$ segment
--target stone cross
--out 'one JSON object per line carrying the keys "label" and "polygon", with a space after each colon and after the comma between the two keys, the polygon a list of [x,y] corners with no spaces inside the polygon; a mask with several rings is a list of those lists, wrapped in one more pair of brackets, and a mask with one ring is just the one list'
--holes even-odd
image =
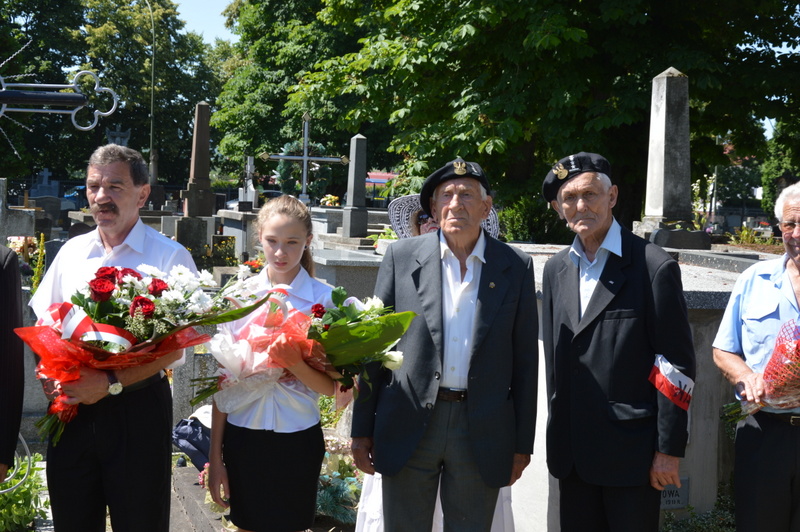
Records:
{"label": "stone cross", "polygon": [[303,156],[280,155],[264,153],[259,156],[263,161],[272,160],[285,160],[302,162],[302,191],[299,199],[305,204],[309,204],[309,198],[307,194],[307,184],[308,166],[310,162],[323,163],[340,163],[344,165],[348,164],[349,160],[346,156],[338,157],[319,157],[309,156],[308,152],[309,146],[309,123],[311,119],[310,114],[306,112],[303,116],[304,125],[303,126]]}
{"label": "stone cross", "polygon": [[215,197],[210,185],[210,131],[209,127],[210,117],[210,108],[207,102],[201,102],[196,105],[189,182],[186,190],[181,191],[180,195],[184,202],[184,216],[210,216],[214,215]]}
{"label": "stone cross", "polygon": [[49,179],[52,175],[52,174],[49,170],[49,168],[46,168],[39,174],[42,179],[42,184],[46,184],[45,185],[49,184]]}
{"label": "stone cross", "polygon": [[112,130],[106,127],[106,135],[109,143],[117,144],[118,145],[127,147],[130,138],[131,130],[122,131],[121,126],[117,125],[115,130]]}
{"label": "stone cross", "polygon": [[644,223],[656,227],[665,222],[692,221],[689,131],[689,108],[688,77],[672,67],[653,78],[652,91],[650,133],[647,173],[647,184]]}
{"label": "stone cross", "polygon": [[365,203],[367,170],[366,151],[367,139],[358,133],[351,140],[350,157],[352,161],[348,170],[347,202],[344,208],[342,232],[344,237],[366,237],[368,229],[368,213]]}

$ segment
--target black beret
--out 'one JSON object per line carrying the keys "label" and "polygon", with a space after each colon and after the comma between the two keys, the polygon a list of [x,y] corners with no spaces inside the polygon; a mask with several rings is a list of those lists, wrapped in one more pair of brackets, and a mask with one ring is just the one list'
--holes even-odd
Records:
{"label": "black beret", "polygon": [[589,172],[602,173],[611,178],[610,165],[608,161],[602,156],[598,154],[585,152],[581,152],[562,159],[555,164],[545,177],[542,187],[542,192],[545,199],[548,203],[556,199],[559,188],[569,180],[583,173]]}
{"label": "black beret", "polygon": [[487,178],[480,165],[474,162],[468,162],[459,157],[440,168],[428,176],[424,182],[420,194],[420,203],[422,208],[429,216],[433,216],[430,207],[430,200],[436,188],[442,183],[449,180],[464,177],[476,179],[484,188],[488,194],[490,191],[490,186]]}

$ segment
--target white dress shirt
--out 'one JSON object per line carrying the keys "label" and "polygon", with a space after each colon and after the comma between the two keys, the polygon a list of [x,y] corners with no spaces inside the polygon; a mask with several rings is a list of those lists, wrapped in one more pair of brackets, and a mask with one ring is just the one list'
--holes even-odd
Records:
{"label": "white dress shirt", "polygon": [[[273,430],[280,433],[289,433],[304,430],[317,424],[321,420],[318,404],[319,394],[306,386],[300,380],[292,379],[266,388],[263,396],[257,400],[229,413],[227,419],[233,425],[256,430]],[[288,301],[292,308],[304,313],[310,313],[312,306],[318,303],[332,308],[331,287],[313,278],[302,267],[290,286]],[[257,311],[250,315],[237,321],[219,325],[220,329],[229,331],[236,336],[244,326],[261,314]],[[268,278],[266,266],[259,274],[259,285],[263,287],[256,294],[262,296],[273,287]]]}
{"label": "white dress shirt", "polygon": [[442,283],[444,346],[443,367],[441,387],[467,390],[469,368],[473,345],[473,334],[479,284],[482,266],[485,262],[484,254],[486,243],[482,230],[477,242],[466,260],[467,270],[462,281],[461,274],[461,267],[458,259],[451,251],[443,235],[440,233]]}
{"label": "white dress shirt", "polygon": [[621,227],[616,220],[612,218],[612,223],[600,247],[595,255],[594,261],[590,262],[586,256],[580,238],[576,236],[570,249],[569,255],[574,264],[580,268],[580,315],[582,317],[590,301],[600,277],[609,257],[609,253],[613,253],[618,256],[622,257],[621,242]]}

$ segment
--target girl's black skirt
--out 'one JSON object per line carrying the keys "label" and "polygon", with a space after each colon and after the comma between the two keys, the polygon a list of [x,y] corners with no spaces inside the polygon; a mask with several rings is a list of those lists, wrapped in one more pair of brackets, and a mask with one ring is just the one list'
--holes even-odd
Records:
{"label": "girl's black skirt", "polygon": [[247,429],[226,423],[223,441],[223,455],[228,474],[230,490],[230,517],[235,526],[257,532],[292,532],[309,528],[313,525],[316,507],[316,497],[320,470],[325,451],[325,445],[322,430],[319,424],[302,431],[291,433],[279,433],[272,431]]}

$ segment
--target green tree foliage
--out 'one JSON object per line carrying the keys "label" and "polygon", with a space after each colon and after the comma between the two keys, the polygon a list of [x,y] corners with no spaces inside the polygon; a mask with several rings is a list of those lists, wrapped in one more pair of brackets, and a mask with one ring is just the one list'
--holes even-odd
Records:
{"label": "green tree foliage", "polygon": [[[64,71],[76,65],[81,55],[81,43],[76,40],[69,29],[81,26],[83,18],[83,8],[80,0],[65,0],[61,2],[42,0],[6,0],[0,3],[0,64],[0,76],[4,77],[6,83],[32,83],[61,84],[67,82]],[[46,168],[60,168],[69,159],[66,150],[48,152],[47,147],[74,130],[69,117],[38,114],[8,113],[0,122],[0,166],[3,170],[2,177],[11,178],[10,191],[15,190],[14,180],[21,184],[25,182],[24,176]]]}
{"label": "green tree foliage", "polygon": [[761,206],[766,213],[773,215],[775,201],[783,188],[800,181],[800,128],[796,122],[792,123],[779,122],[775,128],[773,136],[768,143],[768,152],[761,169],[761,183],[763,190]]}
{"label": "green tree foliage", "polygon": [[353,130],[370,123],[387,122],[397,128],[389,148],[424,174],[455,155],[480,161],[500,190],[500,199],[511,199],[538,187],[549,166],[559,158],[582,149],[606,154],[612,164],[614,180],[621,185],[617,214],[627,223],[640,217],[646,171],[652,78],[672,66],[690,77],[692,152],[695,173],[708,173],[708,168],[726,159],[712,138],[725,135],[744,156],[762,153],[765,147],[759,117],[786,115],[785,101],[794,101],[800,82],[800,56],[790,53],[775,54],[771,48],[800,39],[798,4],[776,0],[739,2],[736,9],[721,9],[719,3],[682,0],[667,3],[650,0],[533,0],[526,2],[495,0],[426,2],[422,0],[379,0],[365,3],[348,0],[325,0],[319,19],[340,32],[364,35],[357,50],[324,59],[294,86],[293,105],[308,105],[314,114],[342,95],[349,96],[348,105],[335,115],[337,128]]}
{"label": "green tree foliage", "polygon": [[[243,161],[245,156],[280,152],[280,147],[302,139],[304,113],[311,110],[310,137],[312,142],[324,144],[327,155],[336,156],[349,154],[351,136],[358,132],[368,137],[369,165],[389,167],[395,164],[385,155],[388,142],[385,123],[370,124],[354,128],[335,128],[334,118],[355,102],[336,95],[324,101],[294,105],[288,99],[288,91],[320,60],[357,48],[357,40],[362,31],[344,31],[320,22],[316,16],[323,4],[318,0],[295,0],[278,2],[274,0],[254,0],[247,2],[233,2],[226,12],[236,24],[234,29],[241,39],[234,47],[237,54],[235,71],[218,99],[219,109],[212,118],[212,125],[225,133],[218,146],[221,154],[233,161]],[[341,196],[346,189],[346,167],[336,165],[331,168],[332,178],[328,191]],[[256,159],[257,169],[263,176],[271,175],[277,164]]]}
{"label": "green tree foliage", "polygon": [[[0,149],[0,159],[6,176],[30,174],[46,166],[56,171],[55,178],[83,177],[86,159],[96,147],[106,143],[106,128],[131,130],[129,146],[147,153],[150,145],[150,113],[151,89],[155,85],[154,112],[154,146],[159,152],[159,177],[170,182],[183,184],[188,178],[194,106],[202,100],[213,105],[222,85],[221,77],[225,72],[223,58],[211,54],[211,50],[196,33],[185,33],[174,2],[170,0],[150,0],[156,33],[155,83],[151,83],[152,49],[153,38],[150,11],[144,0],[66,0],[59,2],[44,0],[8,0],[0,5],[0,41],[9,55],[32,39],[32,43],[0,70],[0,75],[34,72],[36,76],[28,82],[45,83],[70,83],[78,70],[87,70],[97,73],[102,86],[113,89],[120,97],[119,109],[90,132],[76,131],[68,117],[57,115],[15,115],[31,132],[5,121],[1,124],[21,155],[17,158],[11,150]],[[89,106],[106,110],[111,101],[92,100]],[[93,86],[81,87],[93,98]],[[88,124],[91,120],[78,121]]]}
{"label": "green tree foliage", "polygon": [[[174,183],[184,183],[188,178],[191,149],[192,125],[195,105],[204,100],[213,105],[221,85],[214,68],[207,63],[208,48],[196,32],[183,33],[184,23],[179,17],[175,3],[170,0],[150,0],[156,29],[154,135],[153,144],[159,155],[159,177]],[[87,42],[87,62],[80,67],[99,72],[105,83],[116,91],[121,101],[120,109],[107,121],[131,130],[130,146],[147,152],[150,145],[150,104],[152,52],[152,29],[149,9],[144,1],[84,0],[87,10],[85,25],[75,32]]]}

